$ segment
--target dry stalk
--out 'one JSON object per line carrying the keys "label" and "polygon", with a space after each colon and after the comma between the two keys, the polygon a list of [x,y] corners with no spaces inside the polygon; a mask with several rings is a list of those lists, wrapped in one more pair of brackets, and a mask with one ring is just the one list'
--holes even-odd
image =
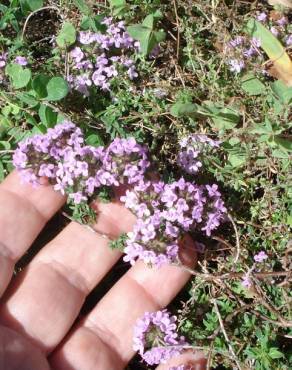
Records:
{"label": "dry stalk", "polygon": [[[253,292],[255,295],[259,303],[263,306],[269,311],[276,317],[279,324],[276,326],[281,326],[289,328],[292,328],[292,321],[289,321],[282,317],[277,308],[273,306],[273,305],[263,291],[258,282],[254,278]],[[264,316],[264,318],[275,323],[276,321],[269,319]],[[259,314],[262,316],[264,315]]]}
{"label": "dry stalk", "polygon": [[233,359],[237,366],[239,370],[242,370],[240,363],[235,353],[229,338],[226,332],[224,325],[219,309],[215,298],[214,298],[210,301],[213,303],[215,310],[216,314],[218,318],[221,330],[227,343],[228,347]]}
{"label": "dry stalk", "polygon": [[39,12],[46,10],[50,10],[48,9],[54,10],[59,14],[61,18],[63,18],[61,13],[59,9],[55,6],[46,6],[41,8],[40,8],[34,11],[28,15],[24,24],[21,37],[23,39],[24,37],[27,26],[27,25],[29,21],[33,16]]}
{"label": "dry stalk", "polygon": [[110,242],[110,241],[114,241],[113,240],[108,234],[102,233],[95,229],[90,225],[89,224],[85,224],[74,219],[69,215],[65,212],[62,212],[62,215],[72,222],[75,222],[82,226],[83,226],[87,229],[93,233],[94,233],[100,236]]}
{"label": "dry stalk", "polygon": [[179,59],[180,40],[180,36],[179,23],[179,18],[177,9],[177,5],[176,0],[173,0],[175,14],[176,18],[177,34],[177,38],[176,55],[177,59]]}
{"label": "dry stalk", "polygon": [[[207,281],[223,280],[234,279],[242,278],[245,274],[246,273],[240,272],[234,272],[219,274],[203,273],[199,272],[180,264],[181,265],[177,265],[192,275],[199,277]],[[268,278],[277,277],[284,277],[288,278],[288,277],[292,276],[292,271],[274,271],[276,272],[271,272],[253,273],[249,276],[260,280]]]}
{"label": "dry stalk", "polygon": [[240,254],[240,242],[239,235],[236,224],[232,216],[228,213],[228,215],[227,215],[230,221],[231,222],[235,232],[236,240],[236,253],[233,263],[234,261],[234,267],[237,262],[239,258]]}

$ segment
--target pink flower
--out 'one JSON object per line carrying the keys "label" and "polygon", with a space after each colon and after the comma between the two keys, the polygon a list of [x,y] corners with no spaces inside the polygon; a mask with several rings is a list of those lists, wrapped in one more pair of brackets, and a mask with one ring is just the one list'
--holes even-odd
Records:
{"label": "pink flower", "polygon": [[279,32],[277,28],[273,26],[273,27],[270,28],[271,33],[275,36],[277,37],[279,34]]}
{"label": "pink flower", "polygon": [[260,263],[262,262],[268,258],[268,256],[264,251],[260,251],[259,253],[254,256],[254,261]]}
{"label": "pink flower", "polygon": [[29,63],[28,62],[26,58],[22,56],[17,56],[14,61],[15,63],[20,65],[25,66]]}
{"label": "pink flower", "polygon": [[265,22],[267,19],[267,14],[264,12],[261,13],[257,16],[257,20],[263,22]]}
{"label": "pink flower", "polygon": [[250,288],[252,285],[252,283],[248,275],[246,275],[248,274],[244,275],[243,279],[241,285],[242,283],[242,286],[246,288]]}
{"label": "pink flower", "polygon": [[[167,362],[171,358],[180,354],[183,350],[185,345],[187,345],[184,337],[178,336],[177,332],[176,317],[169,314],[165,308],[164,310],[151,313],[146,311],[142,318],[138,319],[134,328],[134,332],[133,343],[134,341],[133,349],[138,352],[147,364],[154,365]],[[159,347],[156,343],[159,338]]]}

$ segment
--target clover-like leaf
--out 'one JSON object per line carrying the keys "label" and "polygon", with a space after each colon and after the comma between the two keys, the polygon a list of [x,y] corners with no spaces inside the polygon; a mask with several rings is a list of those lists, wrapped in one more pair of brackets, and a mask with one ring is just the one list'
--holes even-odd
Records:
{"label": "clover-like leaf", "polygon": [[5,70],[5,73],[10,77],[12,84],[15,89],[19,89],[24,87],[27,86],[31,79],[31,73],[30,69],[26,68],[23,68],[21,65],[13,63],[12,64],[8,64]]}
{"label": "clover-like leaf", "polygon": [[65,48],[75,43],[76,39],[76,32],[75,28],[72,23],[69,22],[65,22],[59,34],[56,39],[56,41],[59,47],[64,48]]}

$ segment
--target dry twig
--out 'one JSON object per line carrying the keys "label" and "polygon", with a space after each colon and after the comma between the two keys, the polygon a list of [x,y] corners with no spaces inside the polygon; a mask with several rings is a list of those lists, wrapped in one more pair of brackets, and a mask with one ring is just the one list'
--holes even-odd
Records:
{"label": "dry twig", "polygon": [[237,366],[239,370],[242,370],[241,366],[238,360],[231,343],[225,329],[224,325],[219,309],[215,298],[214,298],[211,300],[214,306],[219,322],[221,330],[227,343],[228,347],[233,359]]}
{"label": "dry twig", "polygon": [[237,227],[234,220],[232,216],[228,213],[228,217],[233,226],[235,232],[236,240],[236,254],[234,260],[234,267],[237,262],[239,258],[240,254],[240,245],[239,234],[237,228]]}
{"label": "dry twig", "polygon": [[178,61],[179,58],[180,41],[180,37],[179,22],[179,18],[177,8],[176,0],[173,0],[175,14],[176,18],[177,34],[177,38],[176,42],[177,40],[176,55]]}
{"label": "dry twig", "polygon": [[27,26],[28,23],[31,18],[37,13],[46,10],[50,10],[48,9],[54,10],[62,17],[60,10],[55,6],[47,6],[40,8],[34,11],[28,15],[24,24],[21,37],[23,40]]}

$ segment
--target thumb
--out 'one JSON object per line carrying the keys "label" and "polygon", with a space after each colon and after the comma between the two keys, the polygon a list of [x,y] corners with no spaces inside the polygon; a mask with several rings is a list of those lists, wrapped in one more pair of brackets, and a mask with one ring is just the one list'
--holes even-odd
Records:
{"label": "thumb", "polygon": [[206,365],[207,361],[205,356],[203,352],[198,352],[188,351],[183,354],[179,356],[173,358],[165,364],[162,364],[157,367],[156,370],[206,370]]}

